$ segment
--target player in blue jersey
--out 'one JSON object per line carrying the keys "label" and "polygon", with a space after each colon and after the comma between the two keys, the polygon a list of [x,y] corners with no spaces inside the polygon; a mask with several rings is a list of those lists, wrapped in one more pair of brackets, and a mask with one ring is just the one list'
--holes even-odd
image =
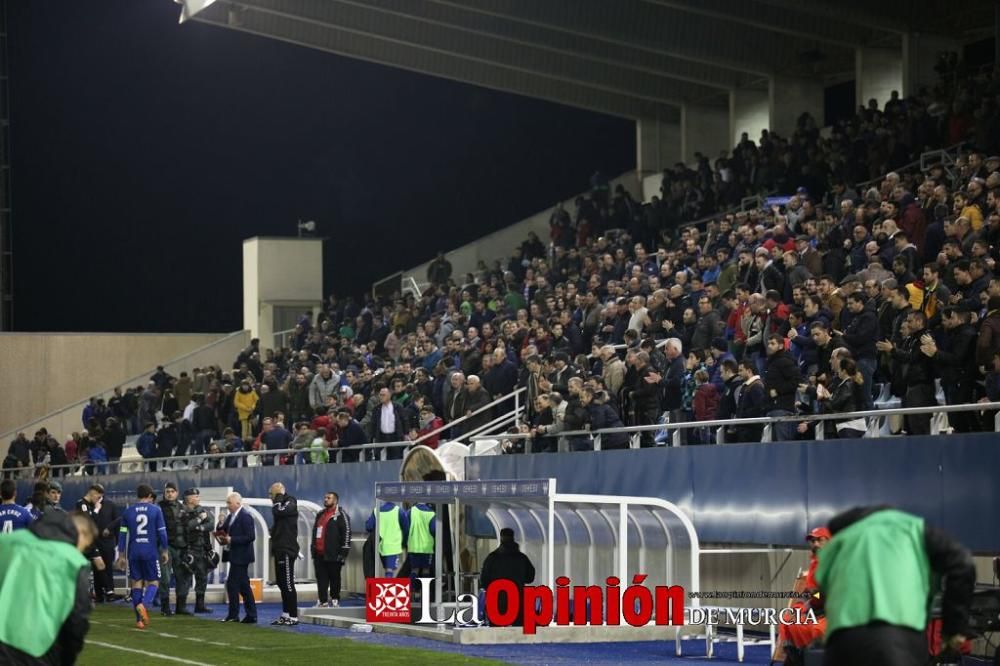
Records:
{"label": "player in blue jersey", "polygon": [[127,552],[128,573],[131,584],[131,600],[136,613],[138,628],[143,629],[149,625],[149,616],[147,608],[156,599],[161,575],[160,562],[168,563],[166,524],[161,510],[154,502],[154,492],[150,486],[143,484],[137,487],[138,503],[131,505],[123,512],[122,525],[119,536],[119,569],[124,566]]}
{"label": "player in blue jersey", "polygon": [[5,479],[0,484],[0,533],[9,533],[17,529],[27,527],[33,520],[30,510],[16,504],[16,484],[13,480]]}

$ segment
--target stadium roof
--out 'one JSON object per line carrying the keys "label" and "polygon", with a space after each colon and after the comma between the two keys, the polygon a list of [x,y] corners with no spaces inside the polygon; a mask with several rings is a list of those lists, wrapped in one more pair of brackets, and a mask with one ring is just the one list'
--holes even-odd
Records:
{"label": "stadium roof", "polygon": [[900,47],[903,34],[913,31],[966,38],[981,26],[991,32],[994,24],[992,5],[986,0],[952,0],[946,16],[934,14],[929,2],[873,3],[863,0],[613,0],[183,0],[185,18],[390,66],[625,117],[676,120],[684,103],[727,108],[730,89],[743,88],[766,90],[770,76],[786,76],[839,81],[853,78],[857,46]]}

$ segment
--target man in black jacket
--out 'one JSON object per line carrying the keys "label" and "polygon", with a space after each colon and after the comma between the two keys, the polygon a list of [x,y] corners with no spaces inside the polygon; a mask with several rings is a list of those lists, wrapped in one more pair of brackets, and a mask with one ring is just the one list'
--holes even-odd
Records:
{"label": "man in black jacket", "polygon": [[[519,546],[514,539],[514,531],[510,528],[502,528],[500,532],[500,546],[488,555],[483,563],[481,573],[481,588],[487,592],[490,584],[498,580],[511,580],[521,591],[527,585],[533,582],[535,577],[535,569],[529,558],[519,550]],[[498,610],[501,614],[506,613],[508,600],[505,595],[498,595]],[[519,613],[511,626],[521,626],[523,622],[523,604],[519,604]]]}
{"label": "man in black jacket", "polygon": [[[903,364],[904,372],[902,379],[906,388],[901,407],[931,407],[936,405],[934,378],[934,359],[920,350],[922,346],[933,342],[933,338],[926,331],[927,320],[922,311],[912,311],[908,316],[906,321],[909,328],[909,335],[900,345],[890,342],[892,358],[896,362]],[[910,435],[930,435],[930,426],[931,414],[928,412],[923,414],[905,415],[906,432]]]}
{"label": "man in black jacket", "polygon": [[298,533],[298,512],[296,499],[287,493],[283,484],[278,482],[270,486],[269,495],[273,503],[272,510],[272,524],[270,532],[270,540],[272,555],[275,560],[275,577],[282,596],[282,615],[271,624],[292,627],[298,624],[297,599],[294,577],[294,566],[299,554]]}
{"label": "man in black jacket", "polygon": [[[783,337],[778,334],[772,334],[767,339],[766,348],[768,357],[765,378],[765,383],[771,405],[767,415],[771,417],[789,416],[795,414],[796,393],[801,377],[797,363],[792,355],[785,350]],[[774,423],[774,441],[786,441],[795,439],[796,424],[792,421]]]}
{"label": "man in black jacket", "polygon": [[[581,401],[581,391],[583,387],[583,380],[577,376],[569,379],[567,390],[569,394],[566,410],[563,419],[565,431],[578,431],[586,429],[590,422],[588,411]],[[593,449],[590,438],[585,435],[568,436],[568,447],[570,451],[584,451]]]}
{"label": "man in black jacket", "polygon": [[[737,399],[736,418],[757,418],[765,415],[768,402],[763,384],[756,372],[756,364],[754,360],[749,358],[743,358],[739,365],[739,376],[742,381],[738,393]],[[761,441],[763,426],[759,425],[741,425],[735,427],[735,443],[757,442]]]}
{"label": "man in black jacket", "polygon": [[[656,423],[659,410],[659,399],[658,401],[660,375],[651,370],[648,353],[628,351],[625,361],[635,370],[628,375],[634,378],[634,383],[630,387],[626,379],[626,388],[634,418],[634,425],[650,425]],[[654,443],[654,431],[648,430],[642,432],[640,442],[642,448],[652,447]]]}
{"label": "man in black jacket", "polygon": [[[977,374],[975,354],[977,339],[976,329],[970,324],[970,312],[958,308],[950,307],[944,310],[942,320],[945,332],[940,345],[932,339],[921,345],[921,352],[935,360],[947,405],[963,405],[972,403],[974,385]],[[961,433],[976,431],[976,419],[973,412],[952,412],[948,414],[949,423],[955,431]]]}
{"label": "man in black jacket", "polygon": [[327,606],[338,607],[341,590],[341,572],[350,551],[351,543],[351,527],[349,515],[339,506],[339,496],[336,492],[330,491],[324,495],[324,510],[317,514],[311,536],[311,550],[317,579],[318,593],[317,607]]}
{"label": "man in black jacket", "polygon": [[863,292],[854,292],[848,296],[846,306],[852,316],[843,333],[843,338],[857,363],[858,368],[861,372],[864,381],[863,388],[865,404],[858,407],[863,410],[872,409],[872,380],[877,366],[875,345],[879,331],[879,321],[873,304],[866,303]]}

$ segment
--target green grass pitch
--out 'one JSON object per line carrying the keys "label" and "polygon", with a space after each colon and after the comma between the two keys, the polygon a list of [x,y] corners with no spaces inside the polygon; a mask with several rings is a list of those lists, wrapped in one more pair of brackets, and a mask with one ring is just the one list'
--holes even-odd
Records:
{"label": "green grass pitch", "polygon": [[157,613],[151,615],[151,626],[144,630],[136,629],[132,607],[116,605],[109,607],[98,606],[91,615],[91,628],[78,662],[79,666],[108,666],[142,664],[180,664],[220,666],[234,666],[298,664],[344,663],[356,666],[433,664],[437,666],[450,666],[458,664],[493,664],[497,662],[432,651],[382,646],[343,638],[336,638],[277,629],[181,617],[163,618]]}

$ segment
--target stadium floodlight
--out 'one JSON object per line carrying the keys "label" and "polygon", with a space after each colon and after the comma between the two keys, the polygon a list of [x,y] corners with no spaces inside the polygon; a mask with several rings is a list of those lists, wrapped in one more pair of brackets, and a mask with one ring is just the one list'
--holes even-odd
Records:
{"label": "stadium floodlight", "polygon": [[216,0],[175,0],[175,4],[182,4],[182,11],[179,19],[179,23],[183,23],[192,18],[197,14],[216,2]]}
{"label": "stadium floodlight", "polygon": [[302,237],[304,232],[307,234],[313,234],[316,230],[317,225],[315,221],[311,220],[303,222],[299,219],[297,226],[300,238]]}

